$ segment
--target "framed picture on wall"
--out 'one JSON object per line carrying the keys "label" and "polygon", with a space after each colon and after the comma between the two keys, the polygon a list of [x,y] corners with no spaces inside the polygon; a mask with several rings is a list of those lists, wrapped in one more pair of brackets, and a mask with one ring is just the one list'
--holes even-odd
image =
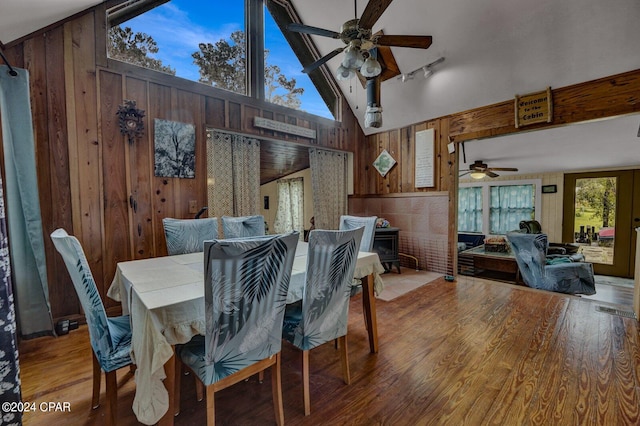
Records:
{"label": "framed picture on wall", "polygon": [[154,172],[155,176],[160,177],[195,178],[195,125],[159,119],[154,119],[154,151],[155,163]]}

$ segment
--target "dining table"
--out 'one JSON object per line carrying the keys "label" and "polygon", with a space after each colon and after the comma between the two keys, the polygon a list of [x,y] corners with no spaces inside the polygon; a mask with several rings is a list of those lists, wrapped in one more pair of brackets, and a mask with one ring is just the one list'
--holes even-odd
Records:
{"label": "dining table", "polygon": [[[192,253],[119,262],[112,282],[107,293],[111,299],[121,302],[123,314],[129,314],[132,328],[131,355],[136,367],[135,374],[136,390],[133,403],[133,410],[139,422],[146,424],[173,424],[174,410],[173,392],[175,383],[175,345],[187,343],[193,336],[205,334],[204,271],[203,252]],[[361,283],[363,306],[371,354],[378,352],[378,343],[375,294],[382,291],[384,284],[380,275],[385,271],[376,252],[359,252],[354,274],[354,285]],[[287,297],[287,304],[302,300],[305,283],[308,243],[299,240],[296,249]]]}

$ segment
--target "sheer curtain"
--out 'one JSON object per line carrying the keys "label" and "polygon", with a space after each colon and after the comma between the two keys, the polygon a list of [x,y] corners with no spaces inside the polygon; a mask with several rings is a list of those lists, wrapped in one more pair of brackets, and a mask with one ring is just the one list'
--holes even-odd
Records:
{"label": "sheer curtain", "polygon": [[458,191],[458,232],[482,232],[483,220],[483,204],[482,187],[460,187]]}
{"label": "sheer curtain", "polygon": [[214,130],[209,130],[207,144],[207,160],[208,200],[209,216],[221,217],[225,215],[230,216],[242,216],[260,214],[260,140]]}
{"label": "sheer curtain", "polygon": [[315,148],[310,148],[309,152],[313,194],[314,208],[314,217],[316,229],[338,229],[340,221],[340,216],[347,213],[346,165],[347,157],[346,153],[334,151],[323,150]]}
{"label": "sheer curtain", "polygon": [[304,234],[304,226],[303,222],[304,208],[304,185],[303,178],[282,179],[277,181],[278,189],[278,204],[274,226],[274,231],[279,234],[289,232],[295,230],[299,231],[301,238]]}
{"label": "sheer curtain", "polygon": [[490,188],[490,233],[497,234],[504,234],[509,231],[519,229],[519,222],[522,220],[531,220],[534,214],[535,208],[534,200],[535,194],[533,185],[511,185],[507,186],[494,186]]}

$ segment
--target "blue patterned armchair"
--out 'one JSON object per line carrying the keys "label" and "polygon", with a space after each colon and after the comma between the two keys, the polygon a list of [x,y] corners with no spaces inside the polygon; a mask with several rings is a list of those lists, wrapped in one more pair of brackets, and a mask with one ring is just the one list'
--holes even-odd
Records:
{"label": "blue patterned armchair", "polygon": [[224,236],[225,239],[234,238],[239,238],[259,236],[265,235],[265,228],[264,217],[261,215],[254,215],[252,216],[244,216],[240,217],[224,216],[222,218],[222,224]]}
{"label": "blue patterned armchair", "polygon": [[213,240],[218,238],[218,225],[217,218],[189,219],[185,219],[163,218],[163,225],[168,255],[174,255],[199,252],[203,252],[204,240]]}
{"label": "blue patterned armchair", "polygon": [[375,235],[377,216],[362,217],[358,216],[342,215],[340,218],[339,230],[346,230],[355,229],[360,227],[364,227],[364,231],[362,236],[362,240],[360,246],[360,250],[366,252],[372,252]]}
{"label": "blue patterned armchair", "polygon": [[117,417],[117,392],[116,369],[132,365],[130,353],[131,349],[131,332],[129,315],[108,318],[83,250],[78,240],[73,236],[68,235],[64,229],[57,229],[51,235],[54,245],[63,258],[84,311],[89,330],[90,340],[93,351],[93,386],[92,407],[97,408],[99,404],[101,370],[105,372],[107,403],[107,423],[115,426]]}
{"label": "blue patterned armchair", "polygon": [[[273,400],[276,411],[276,422],[280,425],[284,423],[280,371],[283,316],[299,232],[289,234],[230,240],[206,241],[204,251],[206,336],[198,336],[188,343],[177,347],[176,378],[180,377],[181,365],[186,365],[206,388],[207,412],[207,424],[215,424],[214,393],[271,367]],[[176,391],[176,405],[179,405],[179,395]]]}
{"label": "blue patterned armchair", "polygon": [[363,232],[363,227],[354,230],[342,231],[314,230],[310,232],[304,293],[302,301],[287,306],[284,319],[283,338],[302,350],[303,396],[305,415],[310,415],[309,368],[309,350],[328,342],[338,339],[338,343],[341,348],[341,357],[345,383],[350,384],[347,345],[347,325],[350,291],[360,244]]}
{"label": "blue patterned armchair", "polygon": [[547,234],[530,234],[515,232],[510,232],[505,235],[510,244],[524,282],[529,287],[570,294],[582,294],[591,295],[596,293],[593,267],[591,263],[581,262],[570,262],[551,264],[547,264],[546,250],[547,246]]}

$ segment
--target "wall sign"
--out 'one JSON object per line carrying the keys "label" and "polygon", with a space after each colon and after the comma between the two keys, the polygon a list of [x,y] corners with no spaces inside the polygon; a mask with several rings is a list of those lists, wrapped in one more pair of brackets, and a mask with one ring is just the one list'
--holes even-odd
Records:
{"label": "wall sign", "polygon": [[268,119],[260,117],[254,117],[254,126],[257,127],[280,132],[285,133],[292,134],[303,137],[312,139],[316,139],[316,131],[312,129],[307,128],[293,125],[286,123]]}
{"label": "wall sign", "polygon": [[522,95],[523,96],[515,95],[515,128],[527,125],[546,122],[551,123],[553,114],[552,107],[552,97],[551,88],[549,87],[544,91]]}
{"label": "wall sign", "polygon": [[543,185],[541,188],[541,192],[544,193],[556,193],[557,191],[557,185]]}
{"label": "wall sign", "polygon": [[434,187],[434,129],[428,129],[426,130],[416,132],[415,137],[415,188]]}

